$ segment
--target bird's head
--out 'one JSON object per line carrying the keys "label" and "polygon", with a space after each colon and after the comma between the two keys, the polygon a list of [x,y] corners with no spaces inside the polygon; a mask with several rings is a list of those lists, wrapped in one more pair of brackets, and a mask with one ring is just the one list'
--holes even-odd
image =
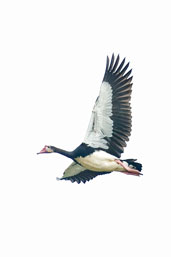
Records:
{"label": "bird's head", "polygon": [[53,153],[54,151],[53,146],[49,146],[45,145],[43,149],[39,152],[36,154],[49,153]]}

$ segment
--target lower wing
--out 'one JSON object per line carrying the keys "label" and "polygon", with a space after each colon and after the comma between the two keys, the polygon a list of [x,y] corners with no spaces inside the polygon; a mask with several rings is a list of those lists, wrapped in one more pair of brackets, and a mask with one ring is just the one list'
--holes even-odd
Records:
{"label": "lower wing", "polygon": [[72,162],[70,166],[65,170],[62,177],[57,179],[62,180],[70,180],[72,182],[77,182],[79,184],[81,182],[85,183],[90,180],[94,178],[99,175],[109,174],[111,172],[97,172],[89,170],[88,170],[75,162]]}

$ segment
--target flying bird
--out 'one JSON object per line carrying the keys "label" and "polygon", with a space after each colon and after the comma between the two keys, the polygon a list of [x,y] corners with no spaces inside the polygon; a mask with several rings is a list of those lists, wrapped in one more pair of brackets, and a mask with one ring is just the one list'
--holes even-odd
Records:
{"label": "flying bird", "polygon": [[139,176],[143,174],[141,172],[142,168],[142,164],[136,162],[136,159],[131,159],[121,160],[120,157],[123,152],[124,147],[126,147],[126,141],[129,141],[129,137],[131,133],[132,120],[130,103],[132,88],[132,78],[131,74],[132,70],[128,70],[129,63],[125,64],[125,57],[120,63],[120,59],[119,55],[115,58],[113,53],[111,61],[107,55],[105,74],[101,86],[99,95],[96,100],[91,116],[87,131],[83,142],[73,151],[67,151],[54,146],[46,145],[44,147],[38,154],[49,153],[58,153],[67,157],[73,160],[71,164],[64,172],[60,180],[70,180],[71,182],[84,183],[94,178],[99,175],[108,174],[114,171],[120,172],[125,174]]}

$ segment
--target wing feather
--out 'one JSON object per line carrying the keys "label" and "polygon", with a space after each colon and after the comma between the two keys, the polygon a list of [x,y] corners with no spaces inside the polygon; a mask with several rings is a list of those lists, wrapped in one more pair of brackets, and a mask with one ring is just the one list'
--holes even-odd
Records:
{"label": "wing feather", "polygon": [[[119,62],[120,56],[118,55],[115,63],[112,70],[110,71],[111,70],[107,70],[112,73],[114,73],[117,67]],[[114,55],[114,54],[113,53],[113,55]]]}
{"label": "wing feather", "polygon": [[131,131],[132,121],[130,101],[131,97],[132,89],[132,78],[131,74],[132,70],[128,70],[129,64],[128,62],[125,66],[125,57],[119,65],[120,58],[118,54],[116,61],[113,53],[110,61],[107,55],[106,67],[104,76],[99,95],[94,106],[89,125],[84,141],[88,145],[92,147],[105,150],[119,158],[123,150],[126,145],[126,140],[128,142]]}
{"label": "wing feather", "polygon": [[69,166],[64,172],[62,177],[57,179],[62,180],[70,180],[73,184],[73,182],[77,182],[79,185],[81,182],[86,183],[88,181],[89,181],[99,175],[109,174],[111,172],[97,172],[88,170],[75,162],[72,162]]}
{"label": "wing feather", "polygon": [[112,54],[112,56],[109,68],[107,69],[110,71],[111,71],[114,63],[114,54]]}
{"label": "wing feather", "polygon": [[125,61],[125,57],[123,60],[116,71],[116,73],[119,73],[124,65]]}

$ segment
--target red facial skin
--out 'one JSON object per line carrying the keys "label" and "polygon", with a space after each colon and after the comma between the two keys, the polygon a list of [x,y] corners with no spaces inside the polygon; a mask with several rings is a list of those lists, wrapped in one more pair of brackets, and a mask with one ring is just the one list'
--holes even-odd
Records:
{"label": "red facial skin", "polygon": [[37,154],[47,153],[46,146],[47,148],[46,144],[43,149],[39,152]]}

